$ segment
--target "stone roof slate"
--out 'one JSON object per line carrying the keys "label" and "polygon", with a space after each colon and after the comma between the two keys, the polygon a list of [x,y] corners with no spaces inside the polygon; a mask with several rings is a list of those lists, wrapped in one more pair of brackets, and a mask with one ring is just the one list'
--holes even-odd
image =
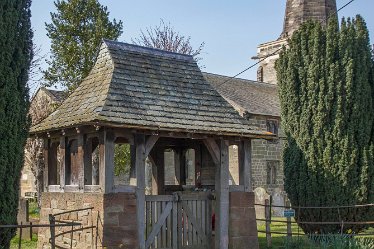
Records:
{"label": "stone roof slate", "polygon": [[186,131],[200,133],[207,133],[248,136],[269,134],[256,127],[250,126],[246,120],[240,117],[237,113],[204,78],[192,56],[169,52],[106,40],[102,45],[95,66],[88,76],[80,85],[62,104],[58,109],[42,122],[31,129],[32,134],[81,125],[98,123],[132,128],[174,131]]}
{"label": "stone roof slate", "polygon": [[242,112],[258,115],[262,115],[280,117],[280,103],[278,93],[278,85],[242,79],[208,73],[203,73],[205,79],[231,104]]}

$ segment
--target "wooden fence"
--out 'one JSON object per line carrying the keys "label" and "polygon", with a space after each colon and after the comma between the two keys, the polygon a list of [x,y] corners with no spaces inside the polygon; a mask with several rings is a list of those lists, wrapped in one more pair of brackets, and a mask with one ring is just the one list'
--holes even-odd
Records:
{"label": "wooden fence", "polygon": [[[292,220],[290,216],[286,217],[286,220],[273,219],[272,214],[272,208],[282,208],[285,210],[298,210],[299,212],[303,209],[336,209],[353,208],[374,207],[374,204],[355,205],[337,206],[311,207],[292,206],[289,204],[284,206],[276,205],[272,205],[271,198],[265,200],[265,204],[254,204],[257,206],[265,207],[265,219],[256,218],[256,222],[257,221],[265,222],[265,230],[258,230],[258,233],[265,233],[266,235],[267,246],[271,248],[272,242],[272,234],[284,235],[288,239],[292,238],[292,236],[318,236],[318,234],[306,234],[301,231],[299,225],[302,224],[334,225],[340,225],[340,236],[374,236],[374,234],[367,233],[353,234],[344,234],[344,225],[374,225],[374,221],[363,221],[359,222],[349,221],[345,221],[341,218],[340,221],[301,221],[297,222]],[[279,232],[271,230],[271,223],[278,223],[285,224],[288,232]],[[297,233],[292,233],[292,224],[297,225],[298,229]],[[320,236],[326,236],[321,234]]]}

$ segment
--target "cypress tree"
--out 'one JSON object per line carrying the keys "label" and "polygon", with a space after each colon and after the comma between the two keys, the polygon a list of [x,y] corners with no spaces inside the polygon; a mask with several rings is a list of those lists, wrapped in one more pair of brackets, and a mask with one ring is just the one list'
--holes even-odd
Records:
{"label": "cypress tree", "polygon": [[[281,105],[283,126],[288,140],[283,156],[285,179],[285,189],[293,206],[339,206],[372,203],[374,196],[374,138],[373,134],[374,108],[374,100],[373,61],[370,50],[368,30],[362,17],[358,16],[354,19],[343,20],[340,30],[336,19],[331,18],[326,28],[317,22],[307,22],[295,33],[289,42],[289,49],[283,51],[276,65]],[[296,221],[364,221],[373,218],[373,208],[343,208],[339,209],[306,209],[296,210]],[[312,225],[300,224],[306,233],[327,233],[340,232],[340,226]],[[359,231],[363,226],[344,225],[344,231]]]}
{"label": "cypress tree", "polygon": [[[27,114],[29,103],[28,89],[27,85],[29,68],[32,57],[32,34],[30,22],[30,10],[31,0],[2,0],[0,3],[0,108],[0,215],[0,224],[17,224],[17,218],[20,174],[23,163],[23,155],[24,147],[28,133],[28,121]],[[8,248],[10,239],[14,236],[15,229],[0,229],[0,233],[1,243],[0,248]]]}

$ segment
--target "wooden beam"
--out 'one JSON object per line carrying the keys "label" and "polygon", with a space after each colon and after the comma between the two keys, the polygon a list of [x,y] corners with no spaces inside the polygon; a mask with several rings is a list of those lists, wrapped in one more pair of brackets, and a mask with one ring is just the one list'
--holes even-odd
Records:
{"label": "wooden beam", "polygon": [[105,130],[100,133],[99,142],[100,160],[99,164],[100,184],[104,193],[110,193],[113,191],[114,181],[114,143],[115,137],[113,133]]}
{"label": "wooden beam", "polygon": [[251,180],[252,174],[251,176],[252,171],[251,166],[251,140],[244,140],[240,142],[239,147],[239,185],[243,185],[244,187],[244,192],[248,192],[252,191],[252,185]]}
{"label": "wooden beam", "polygon": [[145,156],[147,157],[150,153],[152,149],[156,143],[159,137],[160,136],[152,135],[150,136],[149,136],[146,142],[145,147]]}
{"label": "wooden beam", "polygon": [[84,140],[84,185],[93,185],[93,173],[92,154],[93,149],[92,146],[92,138],[88,138],[87,135]]}
{"label": "wooden beam", "polygon": [[79,190],[80,192],[84,192],[84,187],[85,183],[84,182],[85,164],[85,159],[84,161],[85,155],[85,142],[84,135],[81,133],[79,133],[78,138],[78,148],[77,159],[78,173],[78,182]]}
{"label": "wooden beam", "polygon": [[43,187],[45,192],[48,192],[49,180],[48,181],[49,171],[49,147],[50,139],[44,139],[44,145],[43,143],[44,148],[43,149],[44,159],[45,165],[44,163],[43,181]]}
{"label": "wooden beam", "polygon": [[202,161],[201,150],[201,146],[199,145],[195,147],[195,186],[200,188],[201,186],[201,171]]}
{"label": "wooden beam", "polygon": [[210,138],[206,138],[208,139],[203,140],[204,144],[210,153],[211,156],[215,165],[219,165],[220,163],[220,151],[219,147],[214,139]]}
{"label": "wooden beam", "polygon": [[220,162],[218,167],[216,167],[216,179],[215,184],[217,200],[216,203],[216,224],[215,226],[216,230],[216,234],[215,249],[228,249],[229,237],[228,231],[229,223],[229,145],[228,141],[221,139],[220,142]]}
{"label": "wooden beam", "polygon": [[137,215],[138,233],[138,237],[139,249],[145,249],[145,233],[144,235],[145,227],[145,162],[146,158],[145,153],[145,134],[135,134],[136,157],[135,160],[136,171],[137,183],[137,188],[136,192],[137,198]]}
{"label": "wooden beam", "polygon": [[60,155],[60,161],[59,159],[60,165],[60,186],[62,191],[64,190],[65,186],[65,167],[66,163],[65,159],[66,155],[66,137],[62,136],[61,138],[60,136],[60,143],[59,147]]}

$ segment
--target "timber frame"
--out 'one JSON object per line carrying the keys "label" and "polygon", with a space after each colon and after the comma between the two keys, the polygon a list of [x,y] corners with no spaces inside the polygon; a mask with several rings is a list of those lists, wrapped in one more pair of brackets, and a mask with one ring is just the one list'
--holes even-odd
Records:
{"label": "timber frame", "polygon": [[[140,130],[99,127],[80,127],[75,129],[71,129],[45,134],[45,146],[44,153],[47,163],[44,170],[44,192],[75,192],[88,193],[95,192],[104,194],[125,192],[130,193],[136,193],[137,201],[137,212],[138,230],[142,232],[145,228],[145,170],[146,158],[149,158],[153,168],[155,182],[157,187],[156,194],[165,194],[164,178],[163,149],[172,146],[178,148],[197,148],[204,146],[209,153],[210,158],[214,162],[216,169],[215,184],[214,188],[217,202],[215,214],[217,218],[216,242],[217,248],[228,248],[229,206],[229,192],[252,192],[250,179],[251,165],[251,139],[247,138],[204,135],[200,134],[193,137],[180,133],[169,133],[157,134]],[[132,163],[132,171],[136,179],[136,186],[114,186],[114,146],[116,138],[121,138],[130,144],[133,149],[131,157],[136,160]],[[229,187],[229,168],[228,149],[230,145],[237,145],[239,149],[239,185]],[[93,182],[89,185],[84,184],[87,177],[92,177],[92,173],[86,168],[91,165],[92,144],[87,142],[94,137],[98,138],[99,158],[99,177],[98,182]],[[75,177],[69,176],[70,184],[66,184],[68,158],[73,156],[68,155],[69,149],[68,143],[76,139],[78,147],[74,164],[70,165],[70,173]],[[56,155],[57,145],[51,146],[59,140],[59,167],[60,185],[50,184],[56,182],[56,163],[51,156]],[[145,233],[138,232],[138,239],[141,249],[145,249]]]}

